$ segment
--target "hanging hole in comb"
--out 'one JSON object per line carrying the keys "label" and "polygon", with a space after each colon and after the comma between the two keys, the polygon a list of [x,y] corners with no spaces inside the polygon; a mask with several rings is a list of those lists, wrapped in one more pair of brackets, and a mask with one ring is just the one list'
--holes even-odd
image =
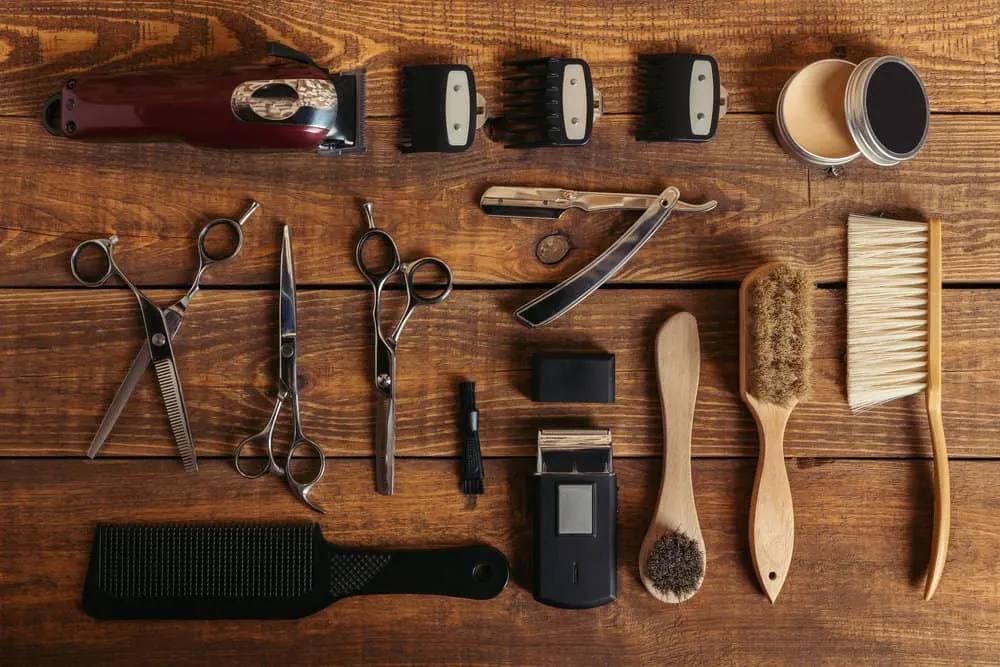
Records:
{"label": "hanging hole in comb", "polygon": [[489,581],[493,575],[493,567],[487,563],[478,563],[473,567],[472,574],[474,579],[479,582],[483,583]]}

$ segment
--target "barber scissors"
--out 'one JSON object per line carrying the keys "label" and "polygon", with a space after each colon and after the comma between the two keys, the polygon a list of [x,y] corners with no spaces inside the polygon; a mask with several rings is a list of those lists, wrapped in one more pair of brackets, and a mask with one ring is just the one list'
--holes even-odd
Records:
{"label": "barber scissors", "polygon": [[[396,243],[388,233],[375,227],[372,204],[367,202],[361,206],[369,228],[360,238],[356,247],[356,261],[360,271],[371,284],[374,292],[372,313],[375,333],[375,358],[374,381],[377,405],[375,441],[376,457],[376,490],[381,494],[392,495],[394,483],[394,458],[396,438],[396,352],[399,336],[416,307],[440,303],[451,293],[453,286],[453,275],[449,265],[437,257],[424,257],[411,262],[402,262]],[[381,300],[384,286],[397,274],[402,274],[406,295],[406,305],[401,317],[389,335],[384,334],[381,321]],[[415,275],[420,269],[431,266],[445,276],[445,286],[430,294],[420,294],[415,286]],[[386,269],[373,269],[364,256],[365,244],[374,240],[388,251],[389,263]]]}
{"label": "barber scissors", "polygon": [[[313,502],[308,496],[313,487],[321,480],[325,472],[326,462],[323,450],[302,432],[298,389],[295,278],[290,229],[286,224],[283,233],[280,276],[279,303],[278,392],[273,411],[266,425],[262,431],[245,439],[234,450],[234,465],[238,473],[247,479],[255,479],[270,471],[279,476],[283,476],[294,495],[313,510],[325,514],[325,510]],[[274,448],[274,433],[279,415],[284,405],[290,403],[292,410],[292,443],[282,466],[275,457]],[[312,479],[304,483],[295,479],[291,471],[291,466],[294,454],[300,447],[312,450],[318,458],[318,470]],[[260,470],[247,470],[241,463],[241,458],[248,447],[255,450],[266,449],[267,461]]]}
{"label": "barber scissors", "polygon": [[[161,309],[154,304],[126,277],[113,258],[113,249],[120,239],[114,235],[106,239],[92,239],[79,244],[72,253],[70,261],[71,273],[78,282],[91,288],[105,284],[112,276],[117,276],[132,292],[138,300],[146,333],[146,339],[118,390],[87,450],[88,457],[94,458],[103,446],[143,375],[152,363],[158,386],[166,408],[172,434],[186,471],[197,471],[195,448],[171,342],[179,330],[191,300],[199,291],[201,278],[208,267],[230,261],[240,252],[243,241],[242,227],[260,206],[255,200],[250,205],[238,220],[223,218],[212,220],[203,227],[198,238],[199,267],[191,286],[183,297],[168,307]],[[107,268],[99,278],[89,279],[79,271],[78,264],[82,251],[93,246],[103,253]],[[232,233],[234,241],[232,248],[226,254],[212,255],[206,250],[206,239],[211,230],[219,226],[226,226]]]}

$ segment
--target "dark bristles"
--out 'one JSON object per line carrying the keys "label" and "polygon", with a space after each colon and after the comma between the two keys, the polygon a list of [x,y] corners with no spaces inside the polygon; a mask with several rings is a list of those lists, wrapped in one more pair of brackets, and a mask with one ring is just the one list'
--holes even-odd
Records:
{"label": "dark bristles", "polygon": [[793,399],[804,399],[809,392],[811,383],[811,360],[813,344],[813,283],[809,273],[781,263],[753,282],[750,298],[753,367],[749,377],[750,393],[768,402],[787,406]]}
{"label": "dark bristles", "polygon": [[647,573],[654,586],[660,591],[682,597],[695,591],[698,587],[704,574],[704,567],[702,551],[697,542],[685,534],[672,530],[659,538],[650,551],[647,563]]}

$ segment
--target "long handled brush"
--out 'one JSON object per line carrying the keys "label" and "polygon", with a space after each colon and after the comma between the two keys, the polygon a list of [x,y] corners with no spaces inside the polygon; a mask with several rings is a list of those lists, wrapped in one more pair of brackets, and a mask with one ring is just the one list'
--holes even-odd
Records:
{"label": "long handled brush", "polygon": [[925,590],[925,600],[932,597],[940,581],[946,560],[950,530],[950,492],[948,462],[941,407],[942,389],[941,349],[942,312],[941,221],[911,222],[851,214],[848,223],[848,332],[847,383],[848,399],[852,412],[858,412],[901,397],[926,392],[926,407],[930,426],[934,460],[935,498],[932,547]]}

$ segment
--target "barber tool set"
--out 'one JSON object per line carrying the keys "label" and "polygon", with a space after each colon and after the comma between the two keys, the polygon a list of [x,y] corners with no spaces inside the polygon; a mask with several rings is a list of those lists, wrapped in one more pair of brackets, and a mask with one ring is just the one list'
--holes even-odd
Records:
{"label": "barber tool set", "polygon": [[[346,596],[400,593],[444,595],[483,600],[500,595],[510,575],[507,560],[498,550],[480,545],[431,550],[360,550],[329,545],[316,524],[162,525],[98,525],[85,584],[84,609],[97,618],[291,618],[309,615]],[[270,42],[267,53],[279,61],[215,71],[191,69],[77,76],[45,103],[42,120],[50,133],[72,140],[181,140],[201,147],[239,149],[311,149],[324,156],[357,153],[365,149],[365,71],[333,74],[293,49]],[[926,599],[938,588],[947,554],[950,522],[948,463],[942,419],[941,224],[852,215],[848,218],[847,391],[852,412],[923,391],[933,446],[936,496]],[[803,266],[774,260],[747,274],[738,291],[739,392],[759,432],[759,454],[749,511],[749,550],[759,585],[773,604],[793,569],[794,520],[792,490],[784,458],[785,431],[796,407],[809,399],[814,331],[814,280]],[[402,153],[467,151],[479,130],[510,149],[586,145],[604,108],[587,61],[547,57],[504,62],[499,116],[490,117],[471,68],[457,63],[404,67]],[[617,484],[610,428],[547,428],[539,424],[532,498],[534,598],[547,605],[578,610],[608,604],[618,598]],[[909,63],[887,55],[856,64],[831,58],[810,64],[789,78],[778,98],[775,133],[779,143],[792,157],[833,170],[861,156],[886,167],[914,158],[926,141],[930,108],[923,84]],[[692,598],[705,583],[708,560],[691,473],[701,355],[698,323],[692,314],[679,311],[663,321],[650,352],[658,382],[664,437],[659,493],[638,556],[638,579],[655,600],[677,604]],[[197,242],[199,265],[187,294],[167,308],[155,305],[129,280],[114,258],[117,236],[84,241],[71,253],[70,271],[85,286],[99,286],[116,276],[137,298],[146,338],[86,452],[96,457],[147,369],[152,367],[183,468],[197,471],[197,455],[172,343],[207,268],[236,258],[256,201],[236,219],[216,219],[203,226]],[[447,300],[455,283],[450,265],[436,256],[404,261],[391,234],[376,226],[372,203],[360,206],[365,228],[355,243],[356,268],[371,286],[369,336],[373,359],[375,491],[388,496],[394,492],[397,412],[397,355],[402,331],[417,309]],[[591,263],[514,311],[515,320],[531,329],[551,325],[616,275],[674,213],[709,214],[718,202],[686,203],[676,186],[649,193],[594,192],[526,185],[494,185],[480,195],[483,215],[554,220],[567,211],[636,211],[636,221]],[[299,396],[296,287],[291,228],[284,226],[279,265],[276,395],[264,429],[235,446],[233,465],[242,477],[279,476],[297,500],[315,512],[326,513],[311,494],[327,472],[323,448],[304,434]],[[637,59],[641,106],[635,139],[646,142],[711,140],[729,106],[714,58],[691,54],[646,54]],[[565,352],[549,348],[532,356],[530,401],[563,404],[615,404],[615,355],[605,350]],[[486,490],[476,382],[457,384],[459,473],[455,492],[474,498]],[[383,323],[383,298],[391,281],[401,284],[405,305],[395,324]],[[205,238],[215,229],[229,230],[231,244],[227,253],[209,254]],[[291,441],[276,444],[275,431],[283,407],[291,411]],[[81,256],[96,249],[104,268],[89,276]]]}

